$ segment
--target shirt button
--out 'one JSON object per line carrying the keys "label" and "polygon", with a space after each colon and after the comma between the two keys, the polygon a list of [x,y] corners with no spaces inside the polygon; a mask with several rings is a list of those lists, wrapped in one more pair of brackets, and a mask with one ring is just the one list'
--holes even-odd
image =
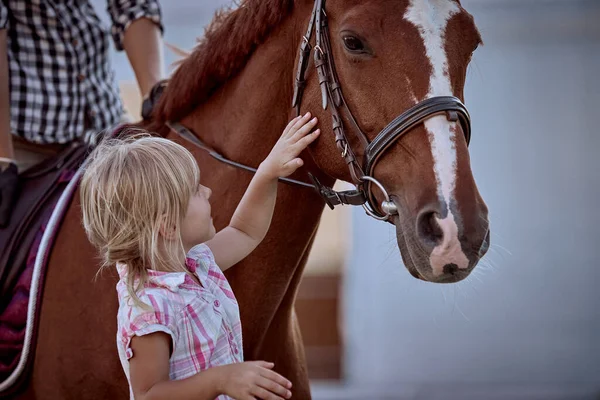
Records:
{"label": "shirt button", "polygon": [[71,43],[72,43],[73,46],[78,46],[79,42],[77,39],[73,39]]}
{"label": "shirt button", "polygon": [[83,74],[79,74],[77,78],[80,81],[78,82],[83,82],[85,79],[85,75]]}
{"label": "shirt button", "polygon": [[214,302],[214,306],[217,307],[221,306],[220,305],[220,304],[219,300],[215,300]]}

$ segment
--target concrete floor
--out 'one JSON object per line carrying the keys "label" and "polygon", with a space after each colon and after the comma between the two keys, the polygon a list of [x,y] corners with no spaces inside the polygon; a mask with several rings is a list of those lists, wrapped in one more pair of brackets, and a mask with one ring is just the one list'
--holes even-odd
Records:
{"label": "concrete floor", "polygon": [[313,400],[429,400],[600,400],[600,393],[575,386],[567,387],[563,385],[554,387],[550,386],[502,386],[493,384],[487,385],[472,386],[450,385],[445,387],[437,385],[420,386],[410,385],[401,388],[388,385],[375,387],[360,387],[336,382],[318,381],[312,383]]}

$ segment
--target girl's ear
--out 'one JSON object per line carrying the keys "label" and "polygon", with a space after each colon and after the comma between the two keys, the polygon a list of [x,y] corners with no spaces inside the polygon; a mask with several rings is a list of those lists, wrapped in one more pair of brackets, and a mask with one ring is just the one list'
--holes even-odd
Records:
{"label": "girl's ear", "polygon": [[159,225],[159,232],[160,236],[164,238],[166,240],[172,240],[176,239],[176,226],[173,224],[169,223],[169,221],[167,215],[161,215]]}

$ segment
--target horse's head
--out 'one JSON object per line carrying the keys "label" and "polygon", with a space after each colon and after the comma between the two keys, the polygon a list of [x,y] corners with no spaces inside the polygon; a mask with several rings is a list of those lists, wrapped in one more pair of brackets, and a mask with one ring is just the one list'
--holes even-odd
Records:
{"label": "horse's head", "polygon": [[[407,110],[426,99],[439,96],[454,96],[462,101],[467,68],[472,54],[482,40],[471,16],[456,0],[327,0],[326,7],[332,57],[345,101],[358,126],[370,143],[392,121]],[[413,276],[432,282],[455,282],[467,277],[489,247],[488,210],[478,191],[471,169],[464,124],[453,118],[456,114],[443,112],[429,115],[411,126],[380,154],[370,174],[382,184],[399,211],[388,220],[396,225],[398,243],[405,264]],[[337,146],[330,128],[331,99],[327,110],[321,110],[322,96],[314,65],[307,70],[307,85],[302,103],[302,110],[318,111],[323,133],[311,150],[313,157],[320,168],[333,177],[352,182],[348,167]],[[350,147],[364,168],[365,142],[360,140],[355,127],[347,116],[342,115]],[[375,185],[371,185],[373,204],[381,204],[386,198]]]}

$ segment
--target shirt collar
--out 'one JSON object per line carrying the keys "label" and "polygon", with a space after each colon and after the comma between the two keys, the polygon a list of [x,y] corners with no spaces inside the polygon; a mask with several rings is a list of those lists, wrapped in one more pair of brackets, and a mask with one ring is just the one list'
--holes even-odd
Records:
{"label": "shirt collar", "polygon": [[[148,280],[151,285],[167,288],[172,291],[177,291],[182,284],[186,283],[193,283],[190,277],[184,272],[166,272],[147,269]],[[118,263],[116,267],[120,278],[122,281],[126,282],[128,274],[127,268],[125,264]],[[190,258],[186,258],[186,266],[190,272],[198,276],[196,272],[197,266],[196,261]]]}

